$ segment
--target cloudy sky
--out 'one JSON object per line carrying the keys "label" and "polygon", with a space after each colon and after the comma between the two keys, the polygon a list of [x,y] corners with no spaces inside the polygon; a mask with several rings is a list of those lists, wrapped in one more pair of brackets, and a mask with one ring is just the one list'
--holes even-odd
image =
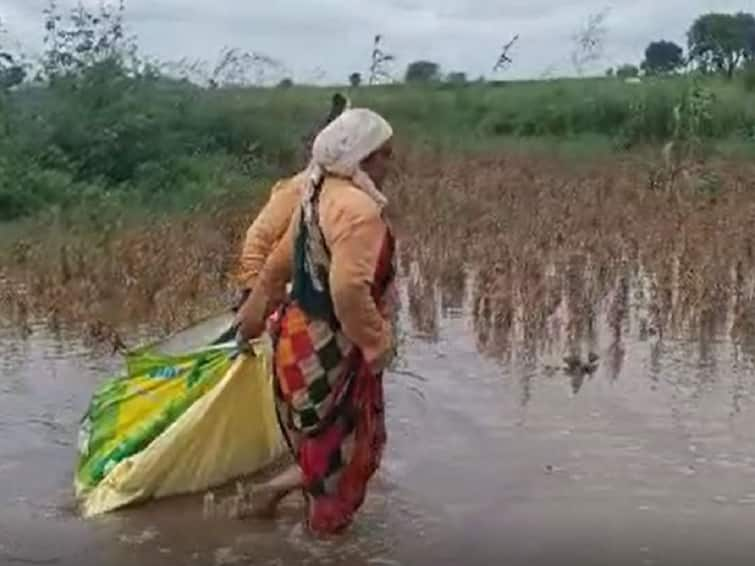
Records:
{"label": "cloudy sky", "polygon": [[[367,72],[373,35],[384,34],[386,49],[398,57],[393,71],[399,76],[409,61],[426,58],[440,63],[445,71],[465,71],[471,76],[490,75],[501,46],[517,32],[521,38],[513,52],[514,65],[500,78],[532,78],[573,74],[570,61],[571,39],[591,15],[610,8],[606,23],[604,59],[596,65],[595,70],[627,62],[638,62],[648,41],[664,38],[684,44],[684,33],[695,16],[706,11],[755,11],[755,0],[127,0],[127,22],[145,53],[167,60],[196,59],[215,61],[221,49],[228,46],[261,52],[283,61],[296,80],[342,82],[352,71]],[[0,0],[0,17],[12,37],[29,49],[39,49],[43,33],[41,14],[47,0]],[[73,0],[57,0],[60,6],[73,5]]]}

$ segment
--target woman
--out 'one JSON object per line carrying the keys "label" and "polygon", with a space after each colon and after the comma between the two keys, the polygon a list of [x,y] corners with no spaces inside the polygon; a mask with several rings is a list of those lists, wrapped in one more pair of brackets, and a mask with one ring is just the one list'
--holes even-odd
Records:
{"label": "woman", "polygon": [[[268,257],[284,234],[301,199],[303,186],[306,180],[305,172],[300,172],[292,177],[279,181],[272,189],[270,198],[248,230],[243,247],[240,260],[239,284],[242,290],[242,301],[246,299]],[[330,112],[323,124],[317,128],[318,132],[330,123],[350,106],[349,100],[337,92],[332,98]],[[311,148],[312,140],[310,135],[305,144],[308,152]]]}
{"label": "woman", "polygon": [[[236,278],[240,293],[240,297],[232,309],[236,313],[250,293],[265,262],[283,236],[302,197],[302,190],[306,183],[306,176],[304,170],[291,177],[280,180],[273,186],[269,199],[247,231],[241,254],[238,274]],[[350,100],[337,92],[332,98],[330,113],[317,131],[328,125],[345,110],[350,107]],[[232,325],[213,341],[214,345],[233,340],[237,332],[238,318]],[[311,134],[305,143],[307,151],[311,150],[312,138]]]}
{"label": "woman", "polygon": [[[367,483],[378,468],[386,438],[383,408],[382,373],[392,353],[392,336],[388,298],[394,275],[394,238],[382,214],[387,201],[380,188],[386,176],[391,151],[392,129],[382,117],[366,109],[347,110],[320,133],[314,143],[304,197],[285,235],[262,270],[252,294],[240,311],[239,342],[246,343],[263,332],[266,318],[277,309],[278,317],[271,334],[273,338],[276,404],[283,431],[298,465],[254,491],[253,503],[255,514],[272,513],[280,500],[292,491],[303,487],[307,497],[309,528],[318,533],[335,533],[348,526],[365,498]],[[285,285],[290,280],[292,284],[290,295],[285,298]]]}

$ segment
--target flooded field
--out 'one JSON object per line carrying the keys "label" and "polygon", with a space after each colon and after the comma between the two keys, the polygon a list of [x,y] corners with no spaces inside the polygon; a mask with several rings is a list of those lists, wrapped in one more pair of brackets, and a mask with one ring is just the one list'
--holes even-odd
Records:
{"label": "flooded field", "polygon": [[[302,501],[293,496],[275,523],[203,518],[202,495],[155,503],[86,523],[77,517],[71,494],[78,422],[97,383],[120,368],[115,348],[164,334],[227,301],[231,287],[226,275],[237,259],[239,241],[253,213],[241,210],[228,217],[223,211],[105,237],[92,244],[86,238],[57,240],[54,234],[18,242],[0,274],[0,564],[328,564],[393,566],[399,564],[657,565],[664,564],[749,564],[755,552],[755,406],[755,242],[753,238],[752,163],[718,164],[705,174],[685,172],[679,187],[639,159],[580,167],[532,158],[431,159],[409,154],[390,192],[401,243],[401,357],[386,379],[389,441],[384,463],[354,527],[341,538],[316,542],[302,529]],[[217,318],[174,340],[171,347],[183,349],[212,338],[225,321]],[[128,318],[152,321],[152,328],[115,330]]]}
{"label": "flooded field", "polygon": [[[536,348],[524,347],[481,314],[484,310],[473,279],[448,277],[429,288],[420,285],[410,265],[405,276],[402,356],[387,380],[389,443],[383,467],[353,528],[340,539],[314,541],[302,527],[302,502],[295,496],[285,504],[280,518],[272,523],[203,518],[201,495],[160,502],[85,523],[76,516],[71,494],[77,425],[96,383],[119,368],[119,358],[94,352],[73,333],[32,324],[23,332],[7,323],[0,331],[0,564],[218,564],[336,564],[361,565],[430,564],[747,564],[755,551],[755,462],[754,351],[724,335],[663,338],[644,322],[644,312],[633,291],[620,318],[620,340],[610,308],[597,311],[587,334],[552,334]],[[224,321],[218,318],[175,340],[172,347],[187,347],[212,337]],[[568,369],[563,356],[579,356]]]}

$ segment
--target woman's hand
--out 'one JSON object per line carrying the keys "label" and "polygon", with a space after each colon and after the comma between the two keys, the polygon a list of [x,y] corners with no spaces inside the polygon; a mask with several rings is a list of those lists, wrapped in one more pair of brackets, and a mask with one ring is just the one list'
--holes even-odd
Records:
{"label": "woman's hand", "polygon": [[383,346],[378,352],[370,352],[366,357],[366,361],[373,375],[378,375],[384,372],[390,365],[395,357],[396,347],[395,339],[392,325],[389,321],[385,321]]}
{"label": "woman's hand", "polygon": [[260,294],[253,293],[247,299],[239,310],[237,317],[238,329],[237,340],[247,342],[259,337],[265,331],[266,311],[266,303]]}
{"label": "woman's hand", "polygon": [[243,305],[249,297],[251,293],[251,289],[247,288],[240,291],[231,309],[236,316]]}
{"label": "woman's hand", "polygon": [[250,355],[254,355],[254,350],[250,341],[243,338],[239,332],[236,333],[235,340],[236,344],[239,351],[245,354]]}

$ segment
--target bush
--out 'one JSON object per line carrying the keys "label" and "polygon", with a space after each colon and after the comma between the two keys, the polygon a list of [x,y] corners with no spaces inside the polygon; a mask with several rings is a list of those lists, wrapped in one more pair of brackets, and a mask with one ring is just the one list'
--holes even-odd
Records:
{"label": "bush", "polygon": [[[191,207],[259,180],[289,173],[306,162],[302,140],[313,125],[322,122],[333,91],[296,86],[284,89],[205,89],[150,73],[133,73],[113,59],[96,63],[77,75],[60,77],[46,86],[27,86],[0,97],[0,220],[10,220],[58,208],[66,212],[85,205],[103,214],[123,206],[168,210]],[[675,107],[684,110],[686,135],[707,140],[751,139],[755,128],[755,107],[740,84],[701,78],[702,89],[692,93],[688,78],[649,79],[636,86],[609,79],[562,80],[523,83],[509,82],[502,88],[479,83],[456,89],[439,84],[427,84],[361,88],[352,92],[354,106],[370,106],[386,115],[403,139],[462,149],[496,144],[500,138],[533,137],[552,139],[601,136],[625,147],[646,143],[664,143],[675,136]]]}
{"label": "bush", "polygon": [[640,69],[636,66],[631,64],[627,64],[619,67],[616,71],[616,76],[622,79],[633,78],[638,77],[640,73]]}
{"label": "bush", "polygon": [[744,87],[747,92],[755,92],[755,61],[749,61],[746,65],[743,71],[743,81]]}
{"label": "bush", "polygon": [[428,61],[416,61],[411,63],[410,63],[406,70],[405,77],[406,82],[424,83],[438,81],[441,77],[440,67],[437,63]]}

